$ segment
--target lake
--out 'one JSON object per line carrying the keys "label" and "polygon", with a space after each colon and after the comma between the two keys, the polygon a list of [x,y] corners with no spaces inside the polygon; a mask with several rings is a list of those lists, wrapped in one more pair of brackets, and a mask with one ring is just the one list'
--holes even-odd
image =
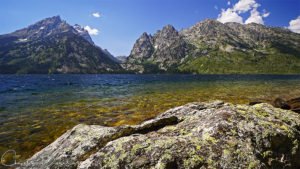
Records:
{"label": "lake", "polygon": [[192,102],[217,100],[223,100],[227,102],[236,103],[247,104],[252,101],[258,101],[271,102],[277,97],[291,98],[300,96],[300,75],[205,75],[0,75],[0,155],[9,150],[16,150],[18,161],[26,159],[52,142],[67,130],[80,123],[110,126],[117,126],[127,124],[137,124],[147,119],[152,118],[158,114],[170,108]]}

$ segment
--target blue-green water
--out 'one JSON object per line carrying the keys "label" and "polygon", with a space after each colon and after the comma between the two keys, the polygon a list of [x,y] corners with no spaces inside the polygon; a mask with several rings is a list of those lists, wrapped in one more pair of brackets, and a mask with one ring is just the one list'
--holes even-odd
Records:
{"label": "blue-green water", "polygon": [[291,98],[300,96],[300,75],[281,76],[271,75],[0,75],[0,154],[10,149],[16,150],[19,159],[24,159],[29,157],[35,152],[49,144],[67,130],[80,123],[114,126],[126,124],[136,124],[153,117],[159,113],[164,111],[172,107],[195,101],[208,101],[218,99],[234,103],[246,103],[259,100],[261,101],[270,102],[277,97]]}

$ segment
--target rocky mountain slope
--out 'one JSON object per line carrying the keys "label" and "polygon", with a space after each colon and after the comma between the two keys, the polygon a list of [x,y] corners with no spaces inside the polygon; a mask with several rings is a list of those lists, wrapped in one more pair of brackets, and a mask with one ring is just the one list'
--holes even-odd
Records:
{"label": "rocky mountain slope", "polygon": [[119,63],[125,63],[127,59],[127,56],[116,56],[116,60],[117,59]]}
{"label": "rocky mountain slope", "polygon": [[72,26],[65,22],[58,16],[47,18],[28,27],[5,35],[0,35],[0,73],[98,73],[118,71],[122,69],[121,68],[118,63],[109,56],[106,51],[103,50],[99,47],[95,46],[87,31],[78,25]]}
{"label": "rocky mountain slope", "polygon": [[229,23],[223,24],[214,20],[206,20],[179,32],[175,28],[170,25],[165,27],[152,36],[145,33],[137,40],[124,67],[129,70],[136,72],[173,72],[196,73],[300,73],[300,34],[294,33],[288,30],[281,28],[274,28],[252,23],[245,25],[234,23]]}
{"label": "rocky mountain slope", "polygon": [[185,57],[186,53],[186,49],[187,45],[183,39],[183,37],[177,32],[173,26],[167,24],[162,30],[157,32],[154,36],[149,35],[145,33],[138,39],[134,46],[128,59],[129,66],[126,68],[131,68],[131,65],[137,65],[142,64],[146,69],[145,71],[151,72],[157,70],[168,70],[171,66],[175,64],[180,60]]}
{"label": "rocky mountain slope", "polygon": [[54,142],[36,154],[26,162],[17,167],[22,168],[78,168],[82,169],[91,168],[130,168],[134,169],[149,168],[169,169],[230,168],[300,168],[300,115],[291,111],[275,108],[268,104],[257,104],[252,106],[244,105],[234,105],[217,101],[210,103],[192,103],[172,109],[151,120],[145,122],[140,125],[134,126],[109,127],[97,126],[79,125],[68,131]]}

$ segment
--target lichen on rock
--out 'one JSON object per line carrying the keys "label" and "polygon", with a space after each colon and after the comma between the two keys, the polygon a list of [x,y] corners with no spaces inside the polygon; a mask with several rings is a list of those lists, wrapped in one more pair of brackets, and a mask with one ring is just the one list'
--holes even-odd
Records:
{"label": "lichen on rock", "polygon": [[[66,133],[53,143],[32,157],[25,163],[18,166],[22,168],[113,168],[152,168],[159,169],[188,168],[192,169],[201,168],[300,168],[300,116],[292,111],[279,109],[264,103],[251,106],[247,105],[234,105],[217,101],[210,103],[191,103],[169,110],[153,119],[136,126],[125,126],[112,128],[99,126],[78,125]],[[47,161],[42,158],[48,157]]]}

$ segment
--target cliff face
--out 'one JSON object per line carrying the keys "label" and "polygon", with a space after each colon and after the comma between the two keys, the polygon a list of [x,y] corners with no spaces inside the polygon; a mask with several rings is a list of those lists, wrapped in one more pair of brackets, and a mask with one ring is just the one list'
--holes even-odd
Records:
{"label": "cliff face", "polygon": [[239,168],[300,168],[300,116],[294,112],[275,108],[267,104],[258,104],[253,106],[241,105],[234,105],[218,101],[211,103],[192,103],[172,109],[164,113],[153,119],[136,126],[108,127],[96,126],[78,125],[59,138],[53,143],[32,157],[25,163],[20,165],[19,168],[132,168],[164,168],[168,169],[173,168]]}
{"label": "cliff face", "polygon": [[126,61],[129,66],[125,67],[130,70],[144,72],[166,71],[172,67],[175,67],[186,55],[186,48],[187,46],[183,38],[175,28],[171,25],[167,25],[161,30],[152,36],[145,33],[137,40],[132,50],[130,55]]}
{"label": "cliff face", "polygon": [[[165,72],[207,73],[300,73],[300,34],[294,33],[282,28],[273,28],[258,24],[250,24],[244,25],[236,23],[229,23],[223,24],[214,20],[205,20],[179,32],[175,30],[175,28],[170,25],[167,26],[153,36],[145,34],[136,42],[128,59],[128,63],[136,65],[126,68],[137,67],[139,72],[147,71],[147,68],[150,63],[159,70]],[[147,42],[146,45],[140,42]]]}
{"label": "cliff face", "polygon": [[140,38],[136,41],[132,50],[129,58],[128,59],[129,62],[132,63],[140,63],[147,59],[149,59],[152,55],[154,50],[153,43],[153,38],[152,36],[147,34],[148,33],[143,33]]}

